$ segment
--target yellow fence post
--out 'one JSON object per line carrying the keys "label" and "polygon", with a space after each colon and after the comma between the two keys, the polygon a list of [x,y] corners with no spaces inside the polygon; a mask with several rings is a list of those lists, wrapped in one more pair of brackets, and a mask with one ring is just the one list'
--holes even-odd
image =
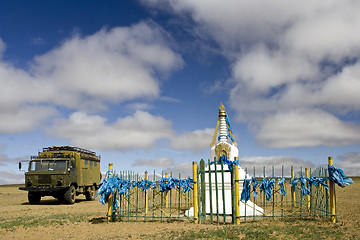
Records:
{"label": "yellow fence post", "polygon": [[[296,205],[296,199],[295,190],[295,186],[293,186],[291,187],[292,195],[292,204],[294,208]],[[294,170],[295,169],[291,168],[291,176],[294,180],[295,177]]]}
{"label": "yellow fence post", "polygon": [[[113,210],[113,197],[111,193],[108,199],[108,221],[112,221],[113,219],[112,220]],[[109,163],[109,167],[108,169],[109,171],[113,170],[113,163]]]}
{"label": "yellow fence post", "polygon": [[239,181],[239,170],[238,166],[235,165],[234,168],[235,166],[235,200],[236,218],[236,224],[240,224],[240,208],[239,204],[240,198]]}
{"label": "yellow fence post", "polygon": [[[309,212],[310,210],[310,195],[307,195],[306,200],[307,198],[307,208]],[[308,168],[305,168],[305,177],[308,178],[309,176],[309,172]],[[307,181],[306,185],[307,183],[306,187],[309,188],[309,182]]]}
{"label": "yellow fence post", "polygon": [[194,223],[198,223],[198,193],[197,176],[197,162],[194,161],[193,164],[193,179],[194,183],[193,190],[193,199],[194,217]]}
{"label": "yellow fence post", "polygon": [[[149,213],[148,212],[148,195],[146,191],[145,193],[145,214]],[[148,180],[148,173],[149,172],[145,171],[145,180]]]}
{"label": "yellow fence post", "polygon": [[[165,195],[165,207],[168,208],[169,207],[168,196],[168,192],[166,192]],[[168,178],[168,173],[165,173],[165,178]]]}
{"label": "yellow fence post", "polygon": [[[331,222],[335,223],[336,222],[335,213],[335,186],[334,182],[330,180],[329,183],[329,190],[330,206],[330,210],[331,216],[330,218]],[[328,164],[332,166],[333,166],[333,162],[332,157],[328,157]]]}

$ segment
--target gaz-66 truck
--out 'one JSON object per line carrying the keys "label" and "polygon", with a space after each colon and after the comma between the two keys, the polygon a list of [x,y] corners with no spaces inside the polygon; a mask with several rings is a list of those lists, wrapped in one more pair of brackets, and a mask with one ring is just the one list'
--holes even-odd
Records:
{"label": "gaz-66 truck", "polygon": [[[40,201],[42,196],[52,196],[56,198],[60,201],[69,204],[73,204],[77,195],[84,194],[87,200],[95,200],[95,192],[101,179],[100,166],[100,156],[97,156],[95,152],[76,147],[66,146],[51,146],[53,147],[43,148],[43,152],[39,152],[37,156],[32,156],[30,159],[28,172],[25,173],[25,187],[21,187],[18,189],[28,191],[28,199],[30,204],[38,204]],[[21,168],[21,163],[19,163],[19,168]]]}

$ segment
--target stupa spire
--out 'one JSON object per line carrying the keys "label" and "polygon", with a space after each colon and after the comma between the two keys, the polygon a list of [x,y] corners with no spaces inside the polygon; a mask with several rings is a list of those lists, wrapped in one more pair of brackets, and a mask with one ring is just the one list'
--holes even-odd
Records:
{"label": "stupa spire", "polygon": [[[230,125],[225,108],[221,101],[219,108],[219,114],[217,123],[214,134],[213,139],[210,145],[211,147],[215,146],[216,140],[217,135],[218,137],[218,141],[221,142],[228,142],[229,138],[231,139],[230,143],[236,145],[234,146],[238,145],[234,142]],[[219,136],[218,134],[219,131]]]}
{"label": "stupa spire", "polygon": [[220,125],[219,136],[218,138],[219,142],[228,142],[228,128],[226,122],[226,117],[227,117],[224,105],[221,102],[219,109],[219,117]]}

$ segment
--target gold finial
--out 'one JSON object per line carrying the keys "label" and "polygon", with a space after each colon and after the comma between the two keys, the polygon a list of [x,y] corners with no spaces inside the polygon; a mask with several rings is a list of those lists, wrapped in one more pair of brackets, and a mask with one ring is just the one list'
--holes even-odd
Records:
{"label": "gold finial", "polygon": [[222,103],[221,101],[219,108],[221,111],[225,111],[225,108],[223,104]]}
{"label": "gold finial", "polygon": [[224,116],[226,116],[226,113],[224,105],[223,106],[222,101],[219,107],[219,117]]}

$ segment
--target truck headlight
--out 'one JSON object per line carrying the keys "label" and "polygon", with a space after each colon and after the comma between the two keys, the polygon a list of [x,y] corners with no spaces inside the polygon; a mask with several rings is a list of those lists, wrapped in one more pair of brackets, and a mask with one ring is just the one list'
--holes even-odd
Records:
{"label": "truck headlight", "polygon": [[32,186],[32,181],[28,178],[26,182],[26,186],[28,187]]}
{"label": "truck headlight", "polygon": [[57,181],[57,186],[62,186],[63,184],[63,177],[59,177],[61,178]]}

